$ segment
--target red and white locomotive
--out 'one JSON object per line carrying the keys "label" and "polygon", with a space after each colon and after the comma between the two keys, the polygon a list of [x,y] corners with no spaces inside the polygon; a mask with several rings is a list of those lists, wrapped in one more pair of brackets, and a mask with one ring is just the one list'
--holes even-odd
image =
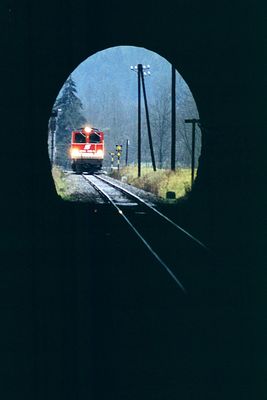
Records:
{"label": "red and white locomotive", "polygon": [[100,131],[96,128],[87,127],[76,130],[72,132],[70,154],[72,170],[77,173],[88,172],[92,172],[101,169],[104,156],[104,133]]}

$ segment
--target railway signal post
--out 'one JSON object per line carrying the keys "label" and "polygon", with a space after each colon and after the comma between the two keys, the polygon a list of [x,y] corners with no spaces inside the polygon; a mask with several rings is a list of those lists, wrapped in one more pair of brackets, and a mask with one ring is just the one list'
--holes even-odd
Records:
{"label": "railway signal post", "polygon": [[120,159],[122,151],[122,145],[116,145],[117,161],[117,167],[118,171],[120,167]]}
{"label": "railway signal post", "polygon": [[191,164],[191,187],[192,187],[194,180],[195,159],[195,130],[196,124],[200,122],[200,120],[198,119],[185,119],[185,123],[191,123],[192,125],[192,147]]}

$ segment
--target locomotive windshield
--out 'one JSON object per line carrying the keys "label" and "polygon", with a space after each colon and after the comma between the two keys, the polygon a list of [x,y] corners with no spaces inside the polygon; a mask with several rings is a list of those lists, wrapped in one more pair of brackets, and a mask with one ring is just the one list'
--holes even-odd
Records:
{"label": "locomotive windshield", "polygon": [[99,143],[101,141],[100,136],[100,135],[96,133],[92,133],[90,136],[89,141],[91,143]]}
{"label": "locomotive windshield", "polygon": [[74,139],[74,143],[86,143],[86,136],[84,134],[80,133],[76,133]]}

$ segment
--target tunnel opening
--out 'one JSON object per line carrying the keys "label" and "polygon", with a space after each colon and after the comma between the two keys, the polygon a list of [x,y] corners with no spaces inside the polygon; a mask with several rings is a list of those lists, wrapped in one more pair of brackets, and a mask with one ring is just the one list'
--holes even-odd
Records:
{"label": "tunnel opening", "polygon": [[[64,200],[98,202],[92,194],[86,195],[87,190],[78,175],[82,173],[93,173],[99,171],[123,182],[152,193],[162,201],[172,204],[189,193],[197,175],[198,163],[201,152],[201,132],[199,114],[194,98],[186,82],[176,69],[164,58],[158,54],[145,48],[133,46],[115,46],[95,53],[80,64],[69,76],[63,85],[53,105],[48,127],[48,150],[53,177],[57,192]],[[93,136],[99,138],[97,131],[103,132],[102,148],[96,148],[88,144],[92,139],[85,139],[84,129],[92,129]],[[142,67],[143,83],[141,78],[139,83],[138,65]],[[79,147],[73,139],[74,131],[76,136],[83,145]],[[97,151],[102,155],[98,158],[92,153]]]}

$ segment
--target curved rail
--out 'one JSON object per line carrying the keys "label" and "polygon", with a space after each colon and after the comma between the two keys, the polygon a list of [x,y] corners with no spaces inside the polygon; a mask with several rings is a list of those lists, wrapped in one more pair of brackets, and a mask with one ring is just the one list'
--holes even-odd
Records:
{"label": "curved rail", "polygon": [[[123,211],[109,195],[93,182],[84,175],[82,175],[85,180],[103,197],[116,209],[118,213],[127,223],[139,238],[149,251],[151,253],[177,284],[184,294],[186,294],[186,290],[185,288],[176,276],[172,271],[151,246],[145,239],[142,235],[136,228],[124,213]],[[114,185],[104,179],[94,176],[96,177],[113,187],[127,195],[133,197],[137,200],[138,196],[136,197],[130,192],[126,190],[122,189],[114,184]]]}
{"label": "curved rail", "polygon": [[203,249],[206,251],[210,251],[209,250],[206,245],[205,245],[199,240],[192,235],[169,218],[154,207],[148,203],[138,196],[132,193],[126,189],[118,185],[103,178],[98,175],[94,176],[98,179],[103,181],[124,193],[125,193],[130,196],[143,205],[157,214],[168,222],[178,230],[184,234],[191,240],[193,241]]}

